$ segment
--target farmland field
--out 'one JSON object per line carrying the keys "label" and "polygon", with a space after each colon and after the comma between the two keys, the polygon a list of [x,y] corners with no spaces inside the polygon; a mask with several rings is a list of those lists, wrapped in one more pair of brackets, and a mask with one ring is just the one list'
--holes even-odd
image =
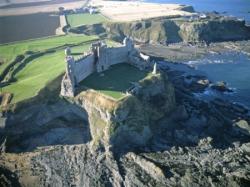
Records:
{"label": "farmland field", "polygon": [[92,40],[97,38],[95,36],[75,35],[66,35],[62,36],[59,36],[43,38],[35,40],[31,40],[13,43],[11,44],[0,45],[0,59],[1,63],[0,68],[0,75],[2,72],[11,61],[14,60],[17,55],[23,54],[27,51],[31,51],[35,52],[48,49],[67,44],[73,44],[81,42],[88,41]]}
{"label": "farmland field", "polygon": [[83,14],[75,14],[67,15],[67,20],[68,24],[72,27],[74,27],[82,25],[88,25],[101,23],[109,20],[102,15],[100,14],[91,14],[85,13]]}
{"label": "farmland field", "polygon": [[52,15],[49,13],[39,13],[35,14],[24,15],[14,16],[6,16],[0,17],[0,44],[18,41],[37,38],[48,36],[55,35],[55,31],[60,25],[60,23],[59,16]]}

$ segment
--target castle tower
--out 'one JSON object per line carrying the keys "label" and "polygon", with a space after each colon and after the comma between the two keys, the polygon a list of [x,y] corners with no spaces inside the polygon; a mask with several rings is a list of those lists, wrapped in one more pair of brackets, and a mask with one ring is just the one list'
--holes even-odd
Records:
{"label": "castle tower", "polygon": [[134,44],[132,40],[128,37],[125,37],[123,41],[123,45],[126,46],[129,52],[133,50],[134,48]]}
{"label": "castle tower", "polygon": [[66,73],[68,77],[72,83],[72,86],[73,84],[75,87],[74,81],[75,83],[74,78],[74,62],[75,64],[74,59],[72,56],[67,56],[66,59]]}
{"label": "castle tower", "polygon": [[69,47],[68,46],[65,50],[65,54],[66,56],[70,56],[71,54],[71,48]]}
{"label": "castle tower", "polygon": [[76,82],[75,84],[74,69],[74,58],[71,56],[66,56],[66,73],[64,77],[63,78],[61,85],[61,95],[64,96],[68,97],[72,97],[74,96],[75,88]]}
{"label": "castle tower", "polygon": [[97,48],[98,61],[96,69],[97,69],[97,72],[101,72],[106,70],[110,67],[109,66],[107,59],[107,45],[103,42],[99,42],[99,44]]}

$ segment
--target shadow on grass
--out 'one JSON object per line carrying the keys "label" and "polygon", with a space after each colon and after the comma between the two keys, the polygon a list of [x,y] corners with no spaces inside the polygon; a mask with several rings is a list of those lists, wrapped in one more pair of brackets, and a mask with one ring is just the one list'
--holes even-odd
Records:
{"label": "shadow on grass", "polygon": [[83,55],[83,53],[72,53],[70,54],[74,56],[79,55]]}

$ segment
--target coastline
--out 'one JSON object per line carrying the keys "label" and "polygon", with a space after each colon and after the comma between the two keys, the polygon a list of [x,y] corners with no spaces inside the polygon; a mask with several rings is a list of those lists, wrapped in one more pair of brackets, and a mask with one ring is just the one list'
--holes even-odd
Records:
{"label": "coastline", "polygon": [[177,62],[196,60],[203,58],[205,55],[210,54],[219,54],[224,52],[229,51],[239,52],[244,54],[250,56],[250,40],[241,41],[237,41],[221,42],[212,43],[208,45],[202,43],[193,45],[182,43],[176,43],[168,45],[152,44],[143,44],[138,46],[139,48],[142,52],[152,56],[158,57],[168,61]]}
{"label": "coastline", "polygon": [[[250,162],[250,109],[232,101],[225,100],[227,94],[234,94],[224,81],[214,82],[204,72],[196,68],[197,64],[208,56],[222,56],[226,53],[235,53],[236,58],[243,53],[250,58],[250,40],[243,40],[248,35],[245,27],[232,20],[228,22],[223,19],[193,20],[189,18],[180,20],[180,25],[168,18],[166,20],[157,18],[156,20],[136,21],[127,25],[116,23],[104,33],[93,32],[104,29],[104,25],[100,24],[82,27],[82,30],[88,30],[91,36],[103,34],[103,38],[87,38],[88,33],[80,40],[77,35],[73,42],[73,35],[43,42],[38,41],[23,50],[23,56],[7,50],[21,58],[12,62],[7,70],[6,81],[20,81],[15,79],[16,72],[39,62],[38,58],[46,57],[36,66],[27,70],[35,75],[23,75],[24,83],[15,89],[31,92],[31,87],[24,86],[39,83],[36,78],[43,80],[61,67],[65,68],[64,51],[67,59],[66,74],[63,79],[68,78],[64,89],[76,88],[72,82],[79,81],[76,94],[69,98],[59,95],[63,87],[62,81],[63,71],[39,90],[37,95],[18,103],[0,112],[0,186],[53,186],[91,187],[96,186],[143,186],[147,187],[160,186],[247,186],[250,180],[249,170]],[[124,2],[128,7],[123,16],[109,13],[110,18],[121,21],[140,18],[146,12],[130,10],[135,4],[131,2]],[[243,28],[244,32],[226,33],[229,38],[241,39],[242,41],[218,42],[208,31],[212,33],[224,26],[228,26],[218,34],[223,40],[227,40],[225,30]],[[109,43],[116,41],[114,35],[123,38],[129,35],[137,44],[135,52],[133,43],[127,38],[124,43],[126,48],[113,44],[109,47]],[[122,63],[134,61],[135,71],[125,68],[115,72],[114,62]],[[81,81],[94,72],[99,67],[102,71],[94,75],[92,87]],[[122,96],[119,100],[102,94],[103,91],[111,93],[119,91]],[[223,96],[220,98],[214,97],[208,98],[202,97],[209,91],[217,92]],[[205,21],[214,23],[205,28],[205,36],[199,33],[204,27],[197,28],[197,23],[203,26]],[[66,21],[64,16],[60,16],[60,27],[56,30],[60,32]],[[1,99],[7,103],[11,94],[4,94]],[[143,74],[142,78],[129,79],[141,73]],[[209,40],[211,36],[214,43],[203,41],[204,37]],[[129,18],[125,18],[132,12],[136,13]],[[115,6],[122,3],[109,2]],[[114,41],[110,41],[109,35],[113,36]],[[112,11],[112,5],[105,9]],[[96,40],[106,39],[107,44],[101,41]],[[47,72],[41,78],[40,72]],[[234,76],[242,76],[243,71]],[[37,43],[42,47],[36,49]],[[96,26],[97,30],[89,31]],[[219,59],[216,63],[223,64]],[[80,55],[85,55],[76,61]],[[183,32],[178,35],[181,28]],[[91,52],[86,51],[89,47]],[[115,84],[104,84],[110,82]]]}
{"label": "coastline", "polygon": [[[248,58],[250,58],[250,47],[249,49],[250,40],[246,41],[228,42],[217,43],[213,43],[208,46],[206,45],[200,45],[192,46],[180,44],[173,44],[168,46],[154,45],[143,45],[139,47],[142,52],[154,58],[159,61],[163,61],[166,62],[166,65],[176,71],[185,72],[184,77],[187,77],[188,75],[202,77],[209,80],[211,82],[212,77],[214,80],[213,74],[206,74],[206,71],[201,70],[200,68],[195,68],[200,66],[204,58],[207,59],[208,55],[217,57],[219,59],[223,60],[223,56],[228,53],[234,56],[236,63],[237,59],[240,55],[244,55]],[[227,100],[232,103],[238,101],[247,108],[250,109],[250,103],[246,100],[243,99],[243,93],[238,93],[237,88],[233,87],[227,89],[232,90],[229,95],[226,91],[225,93],[211,89],[213,97],[211,98],[223,98]],[[198,90],[197,89],[197,93],[204,99],[208,94],[207,90],[210,86],[210,84],[207,84],[202,91]],[[231,67],[230,62],[219,62],[211,60],[209,61],[210,65],[216,65],[216,63],[224,63],[221,65]],[[208,62],[204,62],[203,66],[205,67],[209,65]],[[224,81],[226,80],[220,79],[216,81]],[[213,84],[217,83],[213,80]],[[231,86],[230,84],[227,86]],[[234,70],[231,71],[234,72]]]}

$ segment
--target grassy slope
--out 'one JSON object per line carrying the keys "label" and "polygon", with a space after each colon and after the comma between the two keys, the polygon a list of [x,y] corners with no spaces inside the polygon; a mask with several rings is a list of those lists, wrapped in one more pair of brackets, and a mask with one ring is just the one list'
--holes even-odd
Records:
{"label": "grassy slope", "polygon": [[14,93],[14,97],[13,98],[12,103],[15,103],[28,98],[35,96],[41,88],[45,87],[46,84],[51,80],[52,80],[64,72],[65,67],[64,62],[64,51],[60,51],[53,54],[47,55],[34,60],[32,63],[27,64],[27,65],[23,70],[18,73],[17,73],[16,77],[17,81],[3,88],[3,91],[8,92]]}
{"label": "grassy slope", "polygon": [[[25,99],[31,98],[37,94],[39,90],[45,87],[48,82],[49,82],[65,71],[65,59],[64,50],[59,50],[54,53],[42,56],[32,61],[25,66],[25,68],[18,72],[15,77],[17,81],[9,85],[2,88],[2,91],[6,92],[10,92],[14,94],[13,98],[12,103],[16,103]],[[66,44],[70,44],[77,43],[91,40],[96,38],[92,36],[83,36],[69,35],[67,36],[57,37],[53,37],[46,39],[33,40],[22,42],[17,43],[5,46],[0,46],[0,48],[4,49],[5,53],[0,52],[7,57],[12,58],[17,54],[21,54],[28,50],[42,50]],[[72,48],[72,54],[76,57],[85,51],[89,51],[90,44],[84,44]],[[108,46],[114,46],[119,44],[111,41],[107,41]]]}
{"label": "grassy slope", "polygon": [[142,79],[146,76],[146,72],[141,71],[134,67],[130,65],[123,63],[125,64],[118,64],[113,66],[108,70],[104,72],[103,71],[104,76],[101,76],[101,74],[95,73],[91,75],[81,82],[81,85],[83,85],[101,92],[112,97],[116,99],[119,99],[124,96],[124,94],[129,87],[132,86],[130,82],[137,82]]}
{"label": "grassy slope", "polygon": [[[47,83],[55,78],[64,72],[65,68],[64,54],[64,50],[59,50],[54,53],[43,56],[32,61],[25,66],[25,68],[18,72],[15,77],[17,81],[9,85],[2,88],[2,91],[6,92],[10,92],[14,94],[14,97],[11,103],[15,103],[34,96],[38,93],[38,91],[44,87]],[[91,40],[96,37],[88,36],[69,36],[53,37],[46,39],[26,41],[0,47],[4,49],[2,53],[6,60],[8,58],[10,59],[15,57],[15,55],[23,53],[27,50],[43,50],[49,48],[71,43],[77,43]],[[73,48],[72,50],[79,53],[88,50],[90,44],[86,44],[81,46]]]}
{"label": "grassy slope", "polygon": [[100,23],[107,21],[107,19],[103,16],[100,14],[91,14],[85,13],[83,14],[75,14],[67,15],[67,20],[68,24],[72,27],[75,27],[81,25],[88,25]]}
{"label": "grassy slope", "polygon": [[78,35],[65,35],[63,36],[59,36],[44,38],[34,40],[30,40],[19,42],[9,44],[1,45],[0,46],[0,59],[3,59],[4,63],[5,64],[0,65],[0,73],[2,72],[11,61],[15,59],[16,56],[25,53],[25,51],[36,51],[43,50],[59,46],[66,44],[79,43],[79,42],[88,41],[97,37],[86,36],[84,35],[76,36]]}

